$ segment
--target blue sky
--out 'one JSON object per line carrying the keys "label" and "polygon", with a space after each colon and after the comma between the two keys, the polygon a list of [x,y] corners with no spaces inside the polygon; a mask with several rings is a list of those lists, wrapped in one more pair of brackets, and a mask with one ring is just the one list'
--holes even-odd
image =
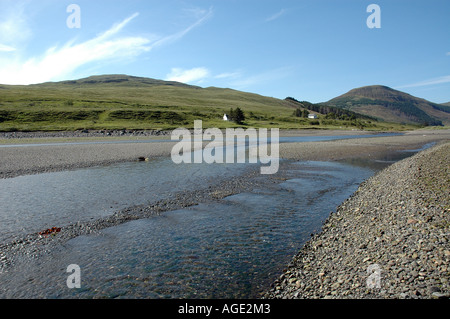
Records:
{"label": "blue sky", "polygon": [[[313,102],[323,102],[346,92],[353,88],[367,85],[382,84],[439,103],[450,102],[450,0],[369,0],[179,0],[159,1],[141,0],[0,0],[0,84],[26,84],[73,79],[102,74],[125,74],[167,80],[174,80],[204,87],[214,86],[231,88],[279,98],[292,97]],[[371,13],[366,10],[370,4],[377,4],[381,10],[381,28],[369,28],[366,22]],[[67,12],[67,6],[77,4],[80,9],[80,28],[68,28],[67,20],[74,11]]]}

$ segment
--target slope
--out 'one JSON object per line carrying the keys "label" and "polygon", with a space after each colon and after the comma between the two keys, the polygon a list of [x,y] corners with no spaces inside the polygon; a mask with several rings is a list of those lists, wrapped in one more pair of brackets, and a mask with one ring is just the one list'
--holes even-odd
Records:
{"label": "slope", "polygon": [[202,119],[205,125],[224,128],[236,126],[231,122],[223,122],[223,114],[238,106],[246,112],[248,125],[263,126],[281,126],[287,128],[297,127],[296,119],[292,119],[293,108],[288,102],[278,99],[240,91],[212,87],[204,88],[171,81],[165,81],[125,75],[101,75],[72,81],[52,82],[26,86],[14,85],[0,85],[0,131],[25,130],[60,130],[95,129],[171,129],[182,126],[191,127],[196,119]]}
{"label": "slope", "polygon": [[387,122],[408,123],[416,123],[424,125],[450,125],[450,107],[440,104],[433,103],[424,99],[418,98],[403,92],[385,86],[377,85],[373,85],[354,89],[323,104],[345,109],[377,118]]}

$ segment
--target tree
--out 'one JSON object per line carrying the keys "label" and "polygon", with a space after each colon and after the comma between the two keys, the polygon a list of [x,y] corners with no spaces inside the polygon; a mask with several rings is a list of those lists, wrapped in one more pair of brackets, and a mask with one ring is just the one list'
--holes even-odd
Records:
{"label": "tree", "polygon": [[230,109],[230,116],[231,120],[237,123],[238,124],[243,124],[243,123],[245,120],[245,116],[242,110],[238,107],[235,109]]}
{"label": "tree", "polygon": [[304,109],[302,113],[302,117],[304,118],[308,118],[309,114],[310,114],[308,110],[306,109]]}

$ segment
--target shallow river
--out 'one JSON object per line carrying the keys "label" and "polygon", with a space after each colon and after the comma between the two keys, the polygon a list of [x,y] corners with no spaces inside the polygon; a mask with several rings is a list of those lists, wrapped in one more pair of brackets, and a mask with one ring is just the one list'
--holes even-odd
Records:
{"label": "shallow river", "polygon": [[[38,260],[19,259],[14,266],[0,274],[0,297],[5,298],[215,298],[258,298],[278,276],[292,257],[310,237],[311,233],[316,232],[332,211],[355,191],[360,183],[391,162],[414,153],[398,153],[384,163],[297,162],[287,166],[287,180],[227,197],[220,201],[205,203],[185,209],[167,212],[159,216],[133,221],[102,230],[100,234],[76,237],[50,251]],[[231,178],[245,172],[249,164],[197,164],[178,166],[166,158],[143,163],[129,163],[63,172],[20,177],[0,181],[2,240],[38,231],[55,225],[63,226],[76,221],[100,218],[127,207],[170,197],[175,192],[205,187],[225,178]],[[66,270],[73,263],[81,268],[81,289],[69,289],[66,282],[69,275]]]}

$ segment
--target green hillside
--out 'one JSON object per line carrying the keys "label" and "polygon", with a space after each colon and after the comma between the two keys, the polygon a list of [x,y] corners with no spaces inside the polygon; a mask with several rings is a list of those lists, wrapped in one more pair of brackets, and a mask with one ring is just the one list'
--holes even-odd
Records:
{"label": "green hillside", "polygon": [[384,121],[435,126],[438,125],[450,125],[450,107],[445,105],[433,103],[429,101],[412,96],[408,94],[385,86],[375,85],[355,89],[322,104],[348,110],[367,115]]}
{"label": "green hillside", "polygon": [[0,85],[0,131],[22,131],[100,129],[173,129],[179,127],[192,127],[195,119],[203,120],[204,127],[237,127],[236,123],[223,121],[223,115],[233,109],[238,107],[244,111],[245,117],[244,126],[261,127],[277,127],[283,129],[308,128],[340,128],[401,129],[400,126],[357,118],[343,120],[326,118],[324,114],[316,121],[294,115],[296,109],[303,107],[292,101],[277,99],[239,91],[214,87],[204,88],[173,82],[123,75],[102,75],[78,80],[23,86]]}

